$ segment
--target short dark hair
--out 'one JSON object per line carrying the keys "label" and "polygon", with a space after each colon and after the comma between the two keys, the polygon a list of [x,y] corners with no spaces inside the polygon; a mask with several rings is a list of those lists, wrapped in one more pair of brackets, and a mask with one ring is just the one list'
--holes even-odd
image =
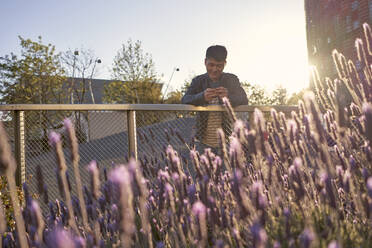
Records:
{"label": "short dark hair", "polygon": [[212,58],[218,61],[225,61],[227,56],[227,51],[225,47],[220,45],[209,46],[206,52],[206,59]]}

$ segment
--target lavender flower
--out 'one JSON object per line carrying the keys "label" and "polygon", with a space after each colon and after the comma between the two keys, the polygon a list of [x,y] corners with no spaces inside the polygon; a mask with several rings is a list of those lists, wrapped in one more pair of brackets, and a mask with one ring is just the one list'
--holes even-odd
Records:
{"label": "lavender flower", "polygon": [[367,180],[367,184],[366,182],[368,194],[371,199],[372,197],[372,177],[369,177]]}
{"label": "lavender flower", "polygon": [[91,192],[93,193],[93,197],[96,199],[98,199],[100,195],[99,189],[100,185],[99,176],[99,170],[98,170],[96,161],[92,160],[90,163],[87,167],[88,170],[91,176]]}
{"label": "lavender flower", "polygon": [[72,234],[65,230],[57,227],[57,228],[53,230],[46,235],[46,240],[45,242],[48,247],[63,248],[75,248],[75,243]]}
{"label": "lavender flower", "polygon": [[49,142],[51,146],[54,146],[61,141],[61,137],[60,134],[57,133],[53,131],[49,134]]}
{"label": "lavender flower", "polygon": [[315,234],[314,233],[311,229],[305,228],[303,232],[301,233],[300,237],[301,247],[308,248],[312,245],[311,244],[315,238]]}
{"label": "lavender flower", "polygon": [[119,199],[116,200],[120,203],[121,213],[121,219],[120,223],[122,232],[121,233],[121,242],[123,242],[123,246],[131,246],[133,241],[132,236],[135,231],[134,216],[134,212],[132,204],[133,198],[131,183],[133,179],[130,174],[128,170],[124,165],[120,165],[110,171],[109,176],[109,180],[116,185],[119,191]]}
{"label": "lavender flower", "polygon": [[266,245],[267,240],[267,236],[266,232],[258,222],[255,222],[251,227],[251,231],[253,238],[253,247],[262,248],[264,248]]}
{"label": "lavender flower", "polygon": [[365,134],[371,145],[372,143],[372,105],[369,103],[364,103],[363,106],[363,112],[365,119],[364,117],[365,129]]}
{"label": "lavender flower", "polygon": [[204,204],[200,201],[198,201],[194,203],[192,207],[192,211],[195,216],[204,215],[206,214],[206,208]]}
{"label": "lavender flower", "polygon": [[338,242],[333,240],[333,241],[330,242],[328,246],[328,248],[341,248],[341,246]]}

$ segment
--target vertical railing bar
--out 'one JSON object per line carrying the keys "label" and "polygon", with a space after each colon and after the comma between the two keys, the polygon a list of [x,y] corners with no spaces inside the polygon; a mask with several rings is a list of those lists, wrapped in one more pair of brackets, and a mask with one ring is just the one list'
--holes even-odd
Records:
{"label": "vertical railing bar", "polygon": [[129,157],[133,157],[136,161],[138,159],[137,154],[137,138],[136,131],[137,133],[136,126],[136,111],[134,110],[128,110],[127,113],[127,117],[128,137],[128,153]]}
{"label": "vertical railing bar", "polygon": [[17,165],[16,174],[16,182],[18,186],[21,186],[25,181],[26,168],[25,159],[25,140],[24,111],[19,110],[15,110],[17,111],[14,111],[14,131],[15,153],[15,157]]}

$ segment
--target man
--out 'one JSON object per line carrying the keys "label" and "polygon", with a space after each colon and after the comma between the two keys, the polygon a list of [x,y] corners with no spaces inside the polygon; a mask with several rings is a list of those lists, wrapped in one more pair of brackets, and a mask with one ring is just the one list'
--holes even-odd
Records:
{"label": "man", "polygon": [[[223,71],[226,64],[227,51],[224,46],[216,45],[208,48],[206,52],[206,57],[204,62],[206,67],[207,73],[195,77],[192,81],[190,85],[182,99],[182,104],[190,104],[200,106],[204,106],[216,104],[222,104],[222,98],[227,97],[233,107],[240,105],[246,105],[248,102],[246,94],[240,84],[238,77],[230,73],[224,73]],[[220,112],[199,112],[197,119],[197,129],[196,138],[208,147],[217,148],[218,144],[217,133],[216,134],[217,128],[222,128],[224,131],[229,133],[231,129],[231,124],[226,115]]]}

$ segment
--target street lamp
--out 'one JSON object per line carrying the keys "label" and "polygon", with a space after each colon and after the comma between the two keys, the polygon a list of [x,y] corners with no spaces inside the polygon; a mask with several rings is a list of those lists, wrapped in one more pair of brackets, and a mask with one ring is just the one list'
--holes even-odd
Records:
{"label": "street lamp", "polygon": [[170,78],[167,85],[162,98],[162,102],[164,100],[164,96],[165,96],[169,86],[174,74],[176,71],[180,71],[181,70],[177,67],[174,67]]}
{"label": "street lamp", "polygon": [[75,70],[76,60],[76,56],[80,55],[79,54],[79,51],[75,50],[74,52],[73,65],[72,77],[71,84],[71,104],[74,104],[74,87],[75,89],[74,82]]}
{"label": "street lamp", "polygon": [[96,66],[97,62],[99,64],[102,62],[101,59],[97,58],[94,62],[94,65],[90,76],[89,85],[89,89],[91,96],[92,99],[92,103],[95,104],[95,100],[92,88],[92,79]]}

